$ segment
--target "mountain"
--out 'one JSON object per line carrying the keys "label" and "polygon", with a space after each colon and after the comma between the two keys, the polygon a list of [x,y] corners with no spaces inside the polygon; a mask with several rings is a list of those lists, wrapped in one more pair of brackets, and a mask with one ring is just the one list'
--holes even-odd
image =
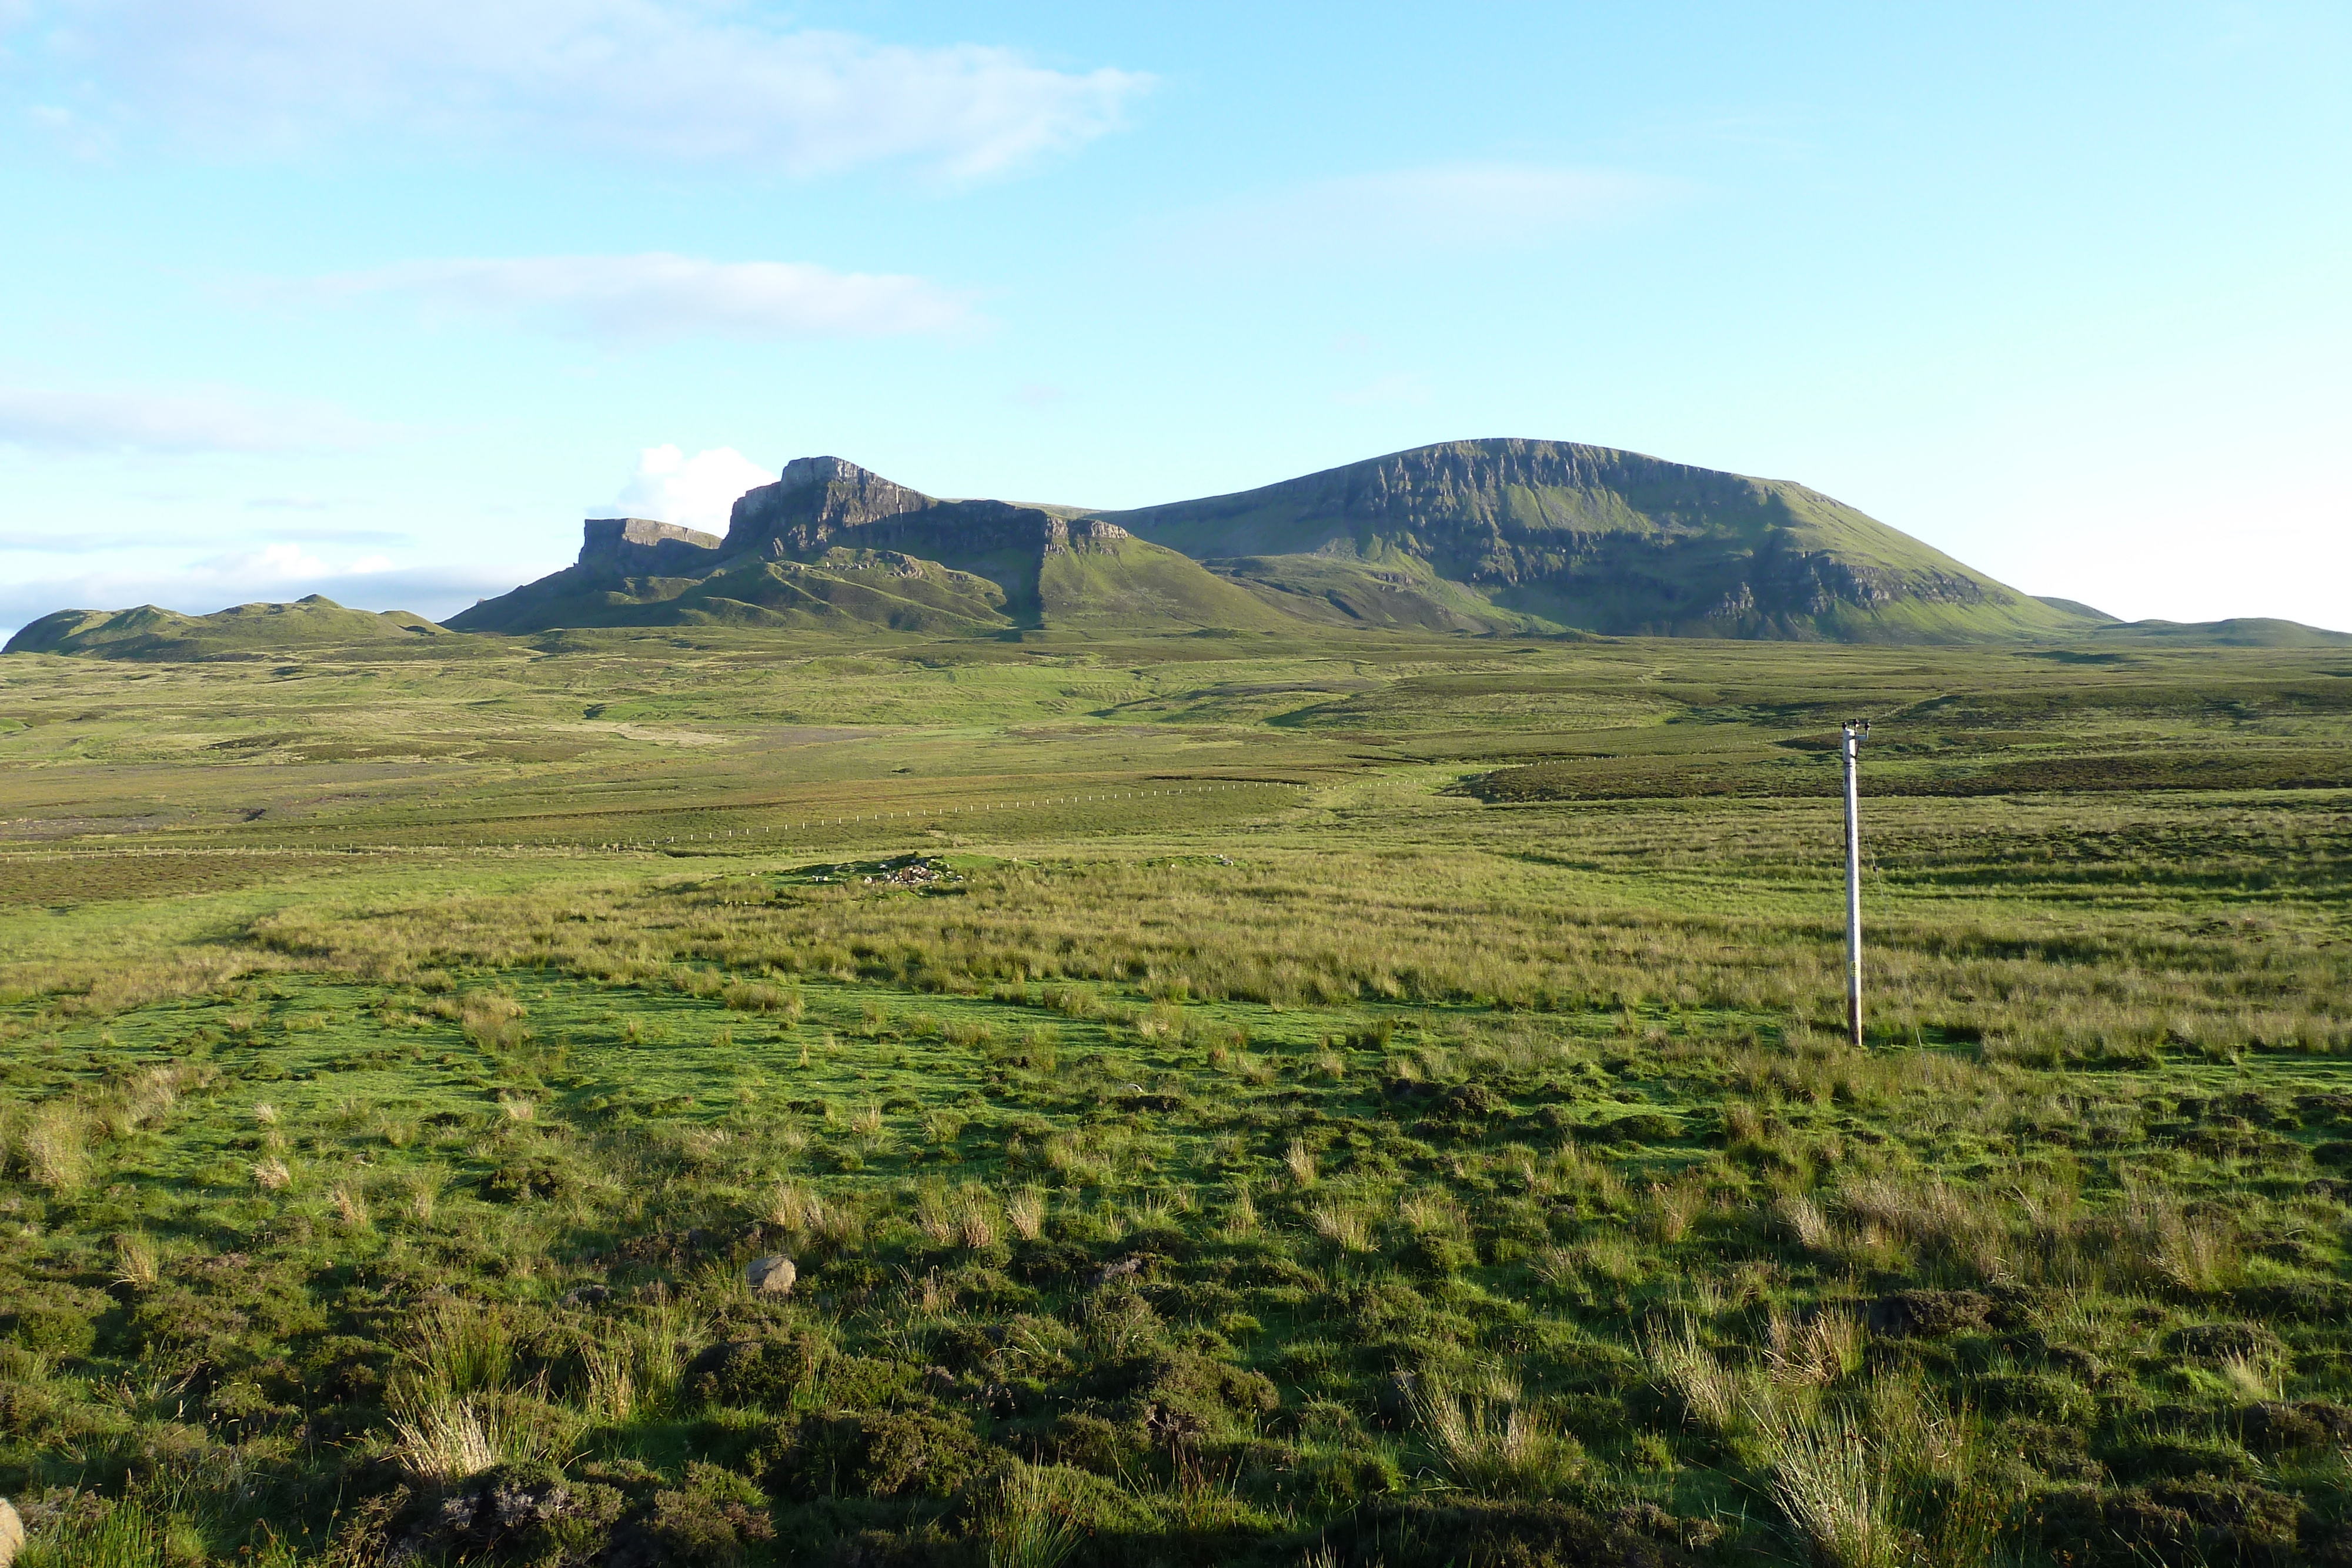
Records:
{"label": "mountain", "polygon": [[834,456],[794,459],[776,484],[752,489],[737,501],[724,538],[642,519],[591,519],[575,565],[467,610],[446,622],[452,630],[518,632],[563,626],[725,623],[970,634],[1038,626],[1295,628],[1297,622],[1251,591],[1166,549],[1073,508],[930,497]]}
{"label": "mountain", "polygon": [[1424,446],[1232,495],[1096,515],[1307,612],[1363,622],[1506,630],[1581,629],[1603,633],[1878,642],[1961,642],[2072,634],[2103,619],[2084,607],[2042,601],[2011,589],[1831,497],[1800,485],[1706,469],[1608,448],[1536,440],[1490,439]]}
{"label": "mountain", "polygon": [[561,626],[709,622],[880,628],[950,635],[1036,626],[1297,628],[1300,622],[1475,632],[1605,633],[1910,643],[1986,641],[2076,634],[2107,620],[2087,607],[2024,595],[1832,498],[1791,482],[1752,478],[1600,447],[1528,440],[1481,440],[1422,447],[1241,493],[1124,511],[931,497],[836,457],[801,458],[737,502],[724,538],[635,518],[590,521],[576,565],[453,617],[452,629],[519,632]]}
{"label": "mountain", "polygon": [[[718,624],[946,636],[998,635],[1038,627],[1127,631],[1399,628],[1475,633],[1619,634],[1904,643],[2022,641],[2332,647],[2352,639],[2285,622],[2123,622],[2080,601],[2026,595],[1823,494],[1797,484],[1701,468],[1601,446],[1494,438],[1427,445],[1234,494],[1125,510],[930,497],[835,456],[802,457],[736,502],[724,537],[640,517],[589,519],[575,564],[451,617],[449,630],[519,634],[563,628]],[[313,597],[296,605],[249,605],[197,619],[159,610],[58,612],[26,627],[7,649],[159,658],[435,633],[415,616],[369,616]]]}
{"label": "mountain", "polygon": [[439,625],[404,612],[374,612],[348,609],[323,596],[313,595],[291,603],[248,603],[205,615],[191,616],[149,605],[113,612],[63,610],[43,616],[19,630],[0,653],[42,653],[131,659],[191,660],[228,656],[265,657],[293,649],[362,643],[409,643],[447,635]]}

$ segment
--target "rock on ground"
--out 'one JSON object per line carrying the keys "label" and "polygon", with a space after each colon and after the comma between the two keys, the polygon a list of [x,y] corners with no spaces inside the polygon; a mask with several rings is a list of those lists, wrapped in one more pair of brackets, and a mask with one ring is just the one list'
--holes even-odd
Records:
{"label": "rock on ground", "polygon": [[788,1294],[797,1279],[796,1266],[791,1258],[781,1255],[770,1255],[754,1260],[746,1269],[747,1282],[755,1294]]}

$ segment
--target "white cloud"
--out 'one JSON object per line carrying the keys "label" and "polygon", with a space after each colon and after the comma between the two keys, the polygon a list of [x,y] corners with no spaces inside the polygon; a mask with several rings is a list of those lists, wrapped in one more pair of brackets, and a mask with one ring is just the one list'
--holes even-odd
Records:
{"label": "white cloud", "polygon": [[688,457],[674,444],[644,449],[634,475],[617,495],[612,507],[620,515],[659,520],[723,534],[734,502],[749,488],[774,482],[776,472],[753,463],[731,447],[705,450]]}
{"label": "white cloud", "polygon": [[42,388],[0,387],[0,444],[61,452],[129,450],[160,453],[241,452],[259,453],[361,445],[385,434],[383,429],[316,406],[269,407],[257,404],[232,392],[78,392]]}
{"label": "white cloud", "polygon": [[1241,260],[1267,256],[1361,260],[1506,248],[1542,243],[1579,228],[1613,220],[1668,193],[1671,187],[1653,179],[1610,172],[1509,163],[1459,163],[1345,176],[1178,216],[1168,226],[1166,243],[1187,256],[1206,252]]}
{"label": "white cloud", "polygon": [[428,260],[336,276],[268,290],[282,298],[344,298],[384,294],[414,298],[428,310],[544,323],[572,333],[614,341],[659,341],[698,333],[735,337],[871,337],[949,331],[973,325],[968,297],[904,275],[838,273],[810,264],[774,262],[719,263],[664,253],[630,256]]}
{"label": "white cloud", "polygon": [[733,0],[414,0],[333,5],[298,0],[36,0],[12,26],[0,8],[0,43],[40,58],[47,78],[79,83],[79,101],[44,107],[106,125],[116,140],[191,140],[218,148],[295,151],[345,133],[435,139],[465,145],[729,162],[808,174],[899,161],[956,178],[990,174],[1048,152],[1077,145],[1114,129],[1150,78],[1109,68],[1071,72],[1035,63],[1016,50],[967,44],[926,48],[887,45],[841,33],[782,28]]}

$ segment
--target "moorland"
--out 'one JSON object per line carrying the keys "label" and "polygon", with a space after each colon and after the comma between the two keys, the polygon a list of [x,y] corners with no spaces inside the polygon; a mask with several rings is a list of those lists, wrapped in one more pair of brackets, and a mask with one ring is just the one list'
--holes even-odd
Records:
{"label": "moorland", "polygon": [[[492,636],[395,633],[195,657],[0,659],[0,1488],[23,1506],[36,1563],[2075,1563],[2351,1562],[2352,655],[2335,649],[2048,643],[1958,648],[1255,631],[856,637],[703,626]],[[1868,1039],[1843,1040],[1836,727],[1866,716]]]}

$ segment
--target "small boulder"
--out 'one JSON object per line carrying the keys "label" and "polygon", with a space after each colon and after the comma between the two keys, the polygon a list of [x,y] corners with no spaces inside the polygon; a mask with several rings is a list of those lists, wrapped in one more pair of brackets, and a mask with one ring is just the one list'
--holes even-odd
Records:
{"label": "small boulder", "polygon": [[753,1260],[746,1268],[747,1281],[754,1295],[783,1295],[791,1292],[797,1280],[796,1266],[791,1258],[778,1254],[765,1256]]}
{"label": "small boulder", "polygon": [[25,1530],[19,1515],[7,1500],[0,1498],[0,1568],[5,1568],[16,1560],[25,1543]]}

